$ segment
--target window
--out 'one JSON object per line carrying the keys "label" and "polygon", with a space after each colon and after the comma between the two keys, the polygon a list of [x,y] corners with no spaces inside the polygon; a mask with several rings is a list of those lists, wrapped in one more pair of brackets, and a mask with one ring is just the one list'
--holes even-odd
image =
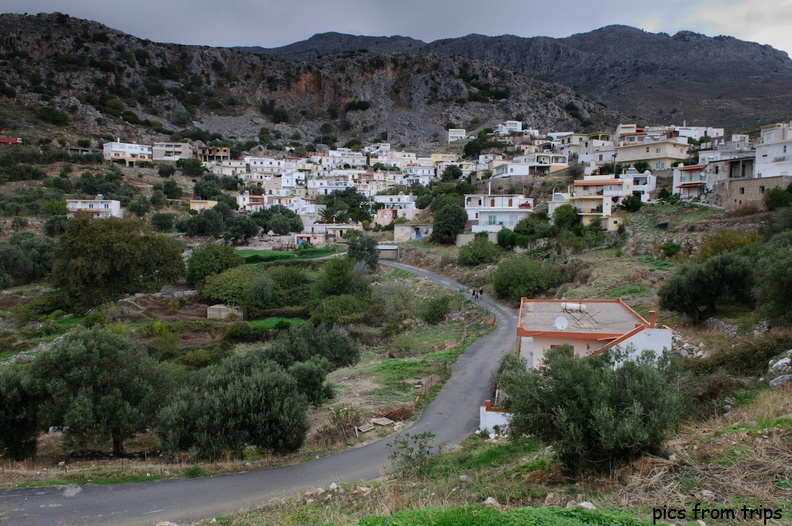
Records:
{"label": "window", "polygon": [[740,195],[744,195],[745,193],[745,189],[744,187],[740,187],[739,190]]}
{"label": "window", "polygon": [[764,193],[765,189],[764,185],[759,187],[760,193]]}

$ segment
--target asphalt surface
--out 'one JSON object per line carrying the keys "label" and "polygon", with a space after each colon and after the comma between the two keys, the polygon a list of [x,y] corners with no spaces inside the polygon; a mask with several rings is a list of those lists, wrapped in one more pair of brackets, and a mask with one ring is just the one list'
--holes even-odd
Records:
{"label": "asphalt surface", "polygon": [[[0,526],[42,525],[152,525],[162,521],[181,523],[201,520],[256,507],[275,499],[327,487],[332,483],[356,483],[382,476],[390,470],[387,444],[400,434],[408,433],[413,435],[429,431],[435,434],[434,445],[439,448],[459,442],[478,428],[479,408],[492,392],[492,377],[503,353],[514,348],[517,313],[486,296],[476,302],[497,317],[497,328],[471,345],[452,367],[451,377],[413,425],[397,434],[366,446],[296,465],[274,469],[191,479],[183,478],[160,480],[147,483],[110,485],[74,485],[0,490]],[[460,290],[469,295],[470,289],[452,280],[425,270],[393,262],[381,261],[381,263],[422,276],[451,290]]]}

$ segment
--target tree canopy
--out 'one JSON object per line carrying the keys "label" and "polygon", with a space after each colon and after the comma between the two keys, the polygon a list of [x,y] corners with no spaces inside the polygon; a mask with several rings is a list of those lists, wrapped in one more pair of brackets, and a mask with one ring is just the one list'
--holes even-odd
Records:
{"label": "tree canopy", "polygon": [[448,244],[454,243],[457,235],[464,230],[468,218],[466,210],[457,204],[449,204],[441,208],[436,214],[432,233],[430,237],[431,241],[439,243]]}
{"label": "tree canopy", "polygon": [[112,439],[114,453],[123,453],[123,442],[136,433],[143,432],[152,422],[166,391],[167,375],[166,370],[146,354],[142,347],[106,329],[79,327],[69,331],[51,350],[40,352],[30,368],[28,378],[30,390],[40,401],[39,414],[42,427],[63,426],[67,442],[71,445],[82,447],[91,442]]}
{"label": "tree canopy", "polygon": [[684,410],[678,373],[667,356],[656,357],[651,353],[645,353],[637,361],[626,361],[626,352],[617,350],[607,350],[598,356],[576,357],[571,347],[565,344],[550,350],[545,355],[544,370],[526,370],[524,362],[512,355],[507,358],[501,379],[504,390],[509,396],[507,408],[512,414],[510,431],[513,436],[531,434],[552,444],[565,468],[571,472],[589,469],[602,472],[613,472],[618,462],[634,459],[644,453],[660,455],[665,440],[681,420]]}
{"label": "tree canopy", "polygon": [[200,287],[204,282],[206,278],[212,275],[218,274],[228,269],[242,265],[245,261],[232,247],[211,243],[197,247],[193,252],[188,262],[187,266],[186,277],[189,282]]}
{"label": "tree canopy", "polygon": [[179,244],[156,232],[149,225],[134,219],[109,218],[93,220],[85,214],[79,214],[67,223],[54,256],[50,281],[67,296],[75,308],[86,308],[119,298],[124,293],[159,290],[162,286],[179,278],[185,272]]}

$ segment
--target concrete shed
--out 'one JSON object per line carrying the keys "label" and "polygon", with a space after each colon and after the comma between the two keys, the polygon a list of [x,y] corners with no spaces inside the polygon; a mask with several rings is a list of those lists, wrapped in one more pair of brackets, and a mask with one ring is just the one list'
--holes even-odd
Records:
{"label": "concrete shed", "polygon": [[244,319],[244,312],[242,309],[222,304],[218,304],[208,307],[207,316],[208,319],[220,320],[224,320],[234,316],[240,319]]}

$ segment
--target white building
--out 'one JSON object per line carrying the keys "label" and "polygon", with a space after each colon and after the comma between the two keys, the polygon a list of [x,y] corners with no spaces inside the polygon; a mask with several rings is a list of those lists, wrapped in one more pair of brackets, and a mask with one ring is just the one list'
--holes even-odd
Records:
{"label": "white building", "polygon": [[244,160],[247,166],[247,171],[252,174],[263,174],[276,175],[281,173],[285,166],[285,160],[272,158],[250,157],[245,157]]}
{"label": "white building", "polygon": [[413,219],[419,211],[415,206],[416,196],[401,193],[397,195],[374,195],[373,201],[382,206],[376,212],[374,223],[380,226],[385,226],[398,219],[402,219],[409,221]]}
{"label": "white building", "polygon": [[120,138],[113,142],[103,144],[103,153],[104,159],[113,162],[122,162],[127,166],[133,166],[138,162],[152,162],[152,147],[148,145],[133,143],[121,143]]}
{"label": "white building", "polygon": [[120,201],[114,200],[107,200],[103,198],[103,195],[99,194],[93,199],[71,199],[66,201],[68,211],[66,216],[71,219],[78,213],[87,213],[96,218],[107,218],[112,217],[123,218],[123,212]]}
{"label": "white building", "polygon": [[532,198],[527,198],[523,195],[515,194],[503,194],[499,195],[485,194],[469,194],[465,196],[465,209],[473,232],[497,232],[504,228],[513,230],[515,225],[530,214],[533,210],[534,203]]}
{"label": "white building", "polygon": [[518,121],[510,121],[512,120],[503,122],[495,126],[494,133],[497,135],[502,136],[506,136],[514,134],[522,134],[522,122]]}
{"label": "white building", "polygon": [[756,145],[756,165],[755,169],[756,177],[761,178],[792,175],[792,123],[780,123],[762,126],[760,143]]}
{"label": "white building", "polygon": [[452,129],[454,128],[448,130],[448,143],[467,139],[466,129]]}
{"label": "white building", "polygon": [[545,353],[550,349],[566,343],[573,347],[575,356],[585,357],[596,354],[607,348],[619,347],[625,350],[630,349],[634,352],[628,357],[633,360],[646,350],[659,354],[672,348],[672,330],[668,327],[657,324],[655,311],[649,311],[649,321],[643,318],[620,299],[610,300],[584,300],[577,302],[569,302],[565,300],[531,300],[522,298],[517,327],[518,356],[522,357],[530,369],[543,365]]}

